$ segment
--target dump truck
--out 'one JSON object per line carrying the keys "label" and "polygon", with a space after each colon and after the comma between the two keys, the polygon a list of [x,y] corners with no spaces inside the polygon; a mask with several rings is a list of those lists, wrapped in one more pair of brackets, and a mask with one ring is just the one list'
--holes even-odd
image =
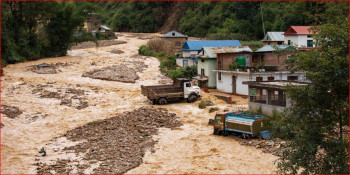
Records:
{"label": "dump truck", "polygon": [[214,128],[213,133],[215,135],[222,135],[226,136],[231,133],[242,134],[242,137],[246,138],[250,138],[260,136],[264,133],[268,132],[268,129],[266,125],[266,121],[267,117],[263,115],[255,115],[245,114],[237,112],[225,112],[223,113],[217,113],[214,118],[212,122]]}
{"label": "dump truck", "polygon": [[197,86],[193,86],[191,82],[193,80],[182,78],[178,78],[173,80],[173,84],[167,85],[163,85],[145,86],[141,85],[141,93],[145,96],[154,104],[162,104],[160,105],[166,104],[173,101],[178,101],[183,99],[187,99],[187,101],[191,103],[196,101],[196,100],[200,98],[201,92],[199,87]]}

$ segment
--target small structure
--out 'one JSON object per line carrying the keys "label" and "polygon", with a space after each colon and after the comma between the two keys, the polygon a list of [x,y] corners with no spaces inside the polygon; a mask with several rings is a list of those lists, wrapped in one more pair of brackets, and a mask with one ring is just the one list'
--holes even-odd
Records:
{"label": "small structure", "polygon": [[[198,41],[186,41],[183,47],[182,48],[182,57],[177,58],[177,60],[181,60],[183,62],[196,65],[198,63],[197,56],[199,53],[203,48],[204,47],[227,47],[231,46],[232,47],[236,47],[241,46],[241,43],[237,40],[202,40]],[[185,64],[178,64],[179,66],[184,67]],[[177,61],[177,63],[182,63],[179,61]],[[183,61],[186,60],[188,61]]]}
{"label": "small structure", "polygon": [[264,115],[273,115],[273,111],[279,111],[279,112],[283,111],[286,107],[290,107],[292,104],[286,93],[286,87],[290,87],[306,86],[310,84],[303,82],[281,81],[246,81],[242,83],[248,85],[249,89],[249,110],[256,113],[259,109]]}
{"label": "small structure", "polygon": [[313,38],[312,39],[312,35],[316,33],[316,31],[312,31],[311,28],[311,26],[292,26],[284,32],[284,42],[285,44],[294,46],[298,47],[299,50],[308,50],[314,47],[315,47],[315,42]]}
{"label": "small structure", "polygon": [[284,32],[267,32],[263,40],[262,40],[263,42],[264,47],[266,45],[283,45],[284,43]]}
{"label": "small structure", "polygon": [[176,52],[182,51],[181,50],[181,49],[186,41],[187,41],[188,37],[189,36],[180,33],[174,30],[171,31],[161,36],[161,39],[169,42],[173,45],[175,46]]}

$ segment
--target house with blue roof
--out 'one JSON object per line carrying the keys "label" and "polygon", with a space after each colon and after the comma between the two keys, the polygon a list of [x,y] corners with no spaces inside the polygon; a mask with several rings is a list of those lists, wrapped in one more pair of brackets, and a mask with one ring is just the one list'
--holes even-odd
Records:
{"label": "house with blue roof", "polygon": [[203,48],[204,47],[224,47],[233,46],[231,47],[241,46],[241,43],[237,40],[200,40],[196,41],[186,41],[183,46],[181,50],[182,50],[182,57],[177,58],[176,61],[178,66],[184,67],[188,66],[197,65],[198,60],[196,56]]}

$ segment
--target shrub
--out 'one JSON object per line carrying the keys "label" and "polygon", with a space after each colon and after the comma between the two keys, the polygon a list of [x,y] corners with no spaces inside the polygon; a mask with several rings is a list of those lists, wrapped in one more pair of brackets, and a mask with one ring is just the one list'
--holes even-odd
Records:
{"label": "shrub", "polygon": [[170,43],[172,42],[167,42],[166,40],[160,39],[153,39],[147,42],[147,44],[148,48],[156,52],[160,53],[164,53],[164,55],[165,57],[165,54],[170,55],[174,54],[176,50],[174,44]]}
{"label": "shrub", "polygon": [[232,71],[237,69],[238,67],[237,63],[231,63],[233,64],[229,64],[228,68],[230,68],[228,69]]}
{"label": "shrub", "polygon": [[206,108],[206,106],[207,106],[205,101],[201,101],[198,106],[201,110],[202,109]]}
{"label": "shrub", "polygon": [[209,109],[209,113],[211,113],[219,110],[219,108],[217,107],[213,107]]}
{"label": "shrub", "polygon": [[138,53],[145,56],[153,56],[153,54],[154,54],[152,50],[151,50],[145,45],[143,45],[139,48]]}

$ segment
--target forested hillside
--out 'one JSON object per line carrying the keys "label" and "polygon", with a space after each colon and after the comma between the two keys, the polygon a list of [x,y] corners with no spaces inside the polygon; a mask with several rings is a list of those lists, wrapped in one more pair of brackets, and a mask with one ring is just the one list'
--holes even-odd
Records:
{"label": "forested hillside", "polygon": [[[107,1],[89,2],[85,1],[69,2],[55,1],[57,2],[30,2],[8,1],[1,3],[1,60],[2,65],[46,57],[65,55],[67,51],[74,42],[79,42],[91,39],[92,38],[77,38],[73,36],[75,32],[81,30],[83,23],[89,15],[93,14],[101,18],[103,23],[110,27],[115,31],[132,32],[166,32],[175,29],[187,35],[195,37],[205,37],[209,39],[238,39],[243,41],[260,40],[264,37],[264,31],[284,31],[291,25],[317,25],[321,22],[319,16],[324,12],[327,2],[161,2],[157,1],[149,2],[131,1],[133,2],[121,2]],[[349,2],[337,2],[347,7]]]}
{"label": "forested hillside", "polygon": [[190,36],[201,37],[206,37],[214,39],[229,39],[252,40],[260,40],[264,35],[263,25],[262,21],[264,21],[265,31],[284,31],[291,25],[311,25],[319,23],[318,16],[324,12],[325,2],[139,2],[96,2],[96,5],[102,8],[104,22],[117,31],[140,32],[164,32],[175,29]]}

